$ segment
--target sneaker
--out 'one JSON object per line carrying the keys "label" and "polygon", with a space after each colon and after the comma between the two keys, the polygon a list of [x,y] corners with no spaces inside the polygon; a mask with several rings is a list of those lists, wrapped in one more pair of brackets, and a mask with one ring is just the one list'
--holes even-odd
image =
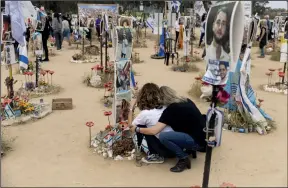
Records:
{"label": "sneaker", "polygon": [[143,157],[142,160],[142,162],[149,164],[159,164],[164,163],[164,158],[160,156],[155,154],[151,154],[151,155],[146,156],[148,157]]}

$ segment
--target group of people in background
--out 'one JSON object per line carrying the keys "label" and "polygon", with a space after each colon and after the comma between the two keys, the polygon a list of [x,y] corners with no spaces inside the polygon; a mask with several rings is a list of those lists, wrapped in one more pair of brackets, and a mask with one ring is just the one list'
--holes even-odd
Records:
{"label": "group of people in background", "polygon": [[[69,14],[65,15],[61,15],[61,13],[54,13],[53,15],[49,12],[48,12],[46,17],[45,24],[43,31],[38,31],[42,36],[42,43],[45,57],[41,60],[44,61],[49,61],[48,40],[50,36],[55,38],[55,39],[57,50],[61,50],[62,48],[62,43],[65,38],[69,44],[71,46],[70,37],[73,30],[72,29],[71,18]],[[27,48],[30,40],[31,35],[30,34],[31,24],[28,23],[25,38],[26,36]]]}

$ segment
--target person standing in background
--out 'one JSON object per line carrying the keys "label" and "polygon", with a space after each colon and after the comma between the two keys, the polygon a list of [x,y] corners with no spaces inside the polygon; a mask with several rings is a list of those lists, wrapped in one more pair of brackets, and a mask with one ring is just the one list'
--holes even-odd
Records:
{"label": "person standing in background", "polygon": [[49,19],[50,13],[48,13],[47,17],[44,19],[46,19],[44,29],[41,33],[42,33],[42,40],[43,48],[45,56],[45,58],[41,60],[44,61],[49,61],[48,47],[47,44],[49,37],[51,29],[51,27],[49,23]]}
{"label": "person standing in background", "polygon": [[98,15],[98,19],[97,17],[95,24],[96,25],[96,29],[98,40],[100,37],[100,29],[101,19],[101,15]]}
{"label": "person standing in background", "polygon": [[69,23],[67,19],[67,17],[63,16],[62,27],[62,33],[63,37],[62,38],[62,43],[65,37],[66,38],[68,43],[69,43],[69,46],[71,46],[70,37],[70,28]]}
{"label": "person standing in background", "polygon": [[205,31],[206,21],[206,16],[207,16],[205,12],[202,16],[201,21],[200,33],[201,32],[199,43],[199,48],[200,48],[205,35]]}
{"label": "person standing in background", "polygon": [[261,55],[257,57],[261,58],[264,58],[265,56],[265,47],[267,43],[267,22],[263,20],[260,23],[260,34],[258,39],[256,40],[259,41],[260,54]]}
{"label": "person standing in background", "polygon": [[61,50],[62,46],[62,20],[59,14],[60,13],[54,13],[54,17],[52,21],[52,28],[53,28],[56,41],[57,50]]}

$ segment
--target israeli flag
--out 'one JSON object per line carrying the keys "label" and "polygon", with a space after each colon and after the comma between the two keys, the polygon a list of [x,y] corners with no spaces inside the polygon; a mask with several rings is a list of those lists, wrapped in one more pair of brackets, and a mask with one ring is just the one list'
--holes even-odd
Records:
{"label": "israeli flag", "polygon": [[23,46],[19,45],[19,64],[21,70],[21,68],[24,69],[28,69],[29,60],[28,59],[26,44]]}
{"label": "israeli flag", "polygon": [[174,10],[178,13],[180,10],[181,1],[178,1],[174,0],[172,1],[171,2],[171,7],[175,9]]}

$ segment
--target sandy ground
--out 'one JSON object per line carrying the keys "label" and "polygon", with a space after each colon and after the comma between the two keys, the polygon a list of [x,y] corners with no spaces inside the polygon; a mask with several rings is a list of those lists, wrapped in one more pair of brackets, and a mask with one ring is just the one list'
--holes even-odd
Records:
{"label": "sandy ground", "polygon": [[[56,96],[45,96],[44,100],[50,102],[54,98],[73,97],[74,109],[69,111],[55,111],[47,117],[39,121],[27,124],[5,128],[5,134],[16,140],[12,144],[13,150],[4,157],[1,162],[1,186],[20,186],[24,187],[37,186],[64,186],[68,187],[91,186],[135,186],[188,187],[196,184],[201,185],[203,172],[205,155],[199,152],[197,160],[192,160],[192,169],[179,174],[172,173],[168,170],[176,161],[171,159],[163,164],[145,166],[140,168],[135,166],[132,161],[120,161],[106,160],[94,153],[88,147],[88,130],[85,125],[85,121],[94,121],[95,125],[92,129],[94,134],[105,127],[107,120],[103,115],[104,107],[99,101],[105,91],[87,87],[82,82],[82,77],[85,72],[89,72],[93,64],[71,64],[69,61],[76,50],[70,50],[66,48],[61,53],[51,59],[49,63],[42,64],[44,68],[55,71],[53,82],[62,86],[64,90]],[[252,64],[256,67],[252,68],[252,85],[258,97],[264,99],[263,107],[266,112],[273,117],[277,124],[277,130],[267,136],[260,136],[256,134],[242,134],[223,131],[223,137],[222,146],[213,150],[210,179],[210,186],[217,186],[224,182],[231,182],[239,187],[246,186],[287,186],[287,96],[281,94],[269,93],[260,90],[258,85],[267,83],[265,72],[270,68],[281,68],[282,64],[270,61],[268,56],[264,59],[257,59],[258,54],[254,54]],[[162,60],[150,60],[150,55],[154,53],[154,41],[147,40],[149,48],[143,49],[135,49],[146,63],[133,65],[136,72],[141,75],[136,77],[140,85],[150,82],[154,82],[161,85],[167,85],[175,89],[182,95],[186,95],[198,73],[182,73],[170,71],[170,67],[165,67]],[[207,110],[208,104],[198,99],[193,99],[204,114]],[[1,89],[5,89],[3,82],[8,73],[2,65],[1,76],[2,80]],[[196,64],[203,72],[205,65],[203,61]],[[15,79],[24,79],[23,75],[15,75]],[[258,52],[256,47],[253,53]]]}

